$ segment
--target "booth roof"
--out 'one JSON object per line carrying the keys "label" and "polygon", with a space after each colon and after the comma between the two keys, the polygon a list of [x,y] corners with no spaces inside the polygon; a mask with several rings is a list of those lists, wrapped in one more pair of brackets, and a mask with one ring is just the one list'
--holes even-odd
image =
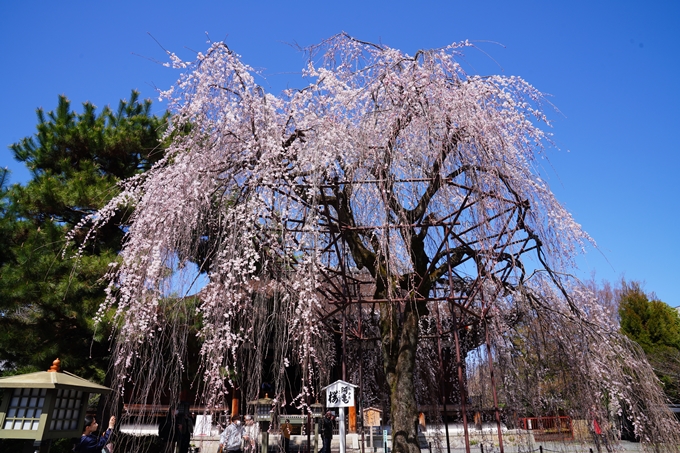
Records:
{"label": "booth roof", "polygon": [[67,372],[52,372],[45,371],[0,378],[0,388],[67,388],[80,390],[92,393],[107,393],[112,391],[110,388],[91,382]]}

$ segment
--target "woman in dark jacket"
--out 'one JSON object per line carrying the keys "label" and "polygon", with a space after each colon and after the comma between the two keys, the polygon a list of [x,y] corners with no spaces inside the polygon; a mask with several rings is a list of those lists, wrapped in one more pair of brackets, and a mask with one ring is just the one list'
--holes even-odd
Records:
{"label": "woman in dark jacket", "polygon": [[327,411],[324,418],[322,420],[322,426],[321,426],[323,446],[322,449],[322,453],[331,453],[331,446],[333,434],[333,422],[335,418],[333,413],[331,411]]}
{"label": "woman in dark jacket", "polygon": [[98,437],[96,433],[98,429],[98,424],[95,417],[89,415],[85,417],[85,425],[83,434],[79,440],[75,445],[73,451],[79,453],[101,453],[104,447],[106,446],[111,433],[115,425],[115,415],[110,418],[108,428],[103,435]]}

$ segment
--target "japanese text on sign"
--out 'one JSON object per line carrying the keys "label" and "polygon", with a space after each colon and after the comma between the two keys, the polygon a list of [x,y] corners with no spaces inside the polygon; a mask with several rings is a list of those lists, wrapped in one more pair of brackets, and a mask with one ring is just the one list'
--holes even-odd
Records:
{"label": "japanese text on sign", "polygon": [[326,407],[347,407],[354,406],[354,386],[342,381],[337,381],[326,388]]}

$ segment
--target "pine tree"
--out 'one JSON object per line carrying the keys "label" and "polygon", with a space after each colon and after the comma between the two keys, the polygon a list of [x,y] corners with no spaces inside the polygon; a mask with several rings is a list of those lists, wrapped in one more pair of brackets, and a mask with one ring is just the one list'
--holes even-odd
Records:
{"label": "pine tree", "polygon": [[83,217],[96,211],[118,193],[117,182],[146,170],[164,154],[159,143],[167,118],[151,115],[151,100],[140,101],[138,92],[133,91],[128,101],[121,100],[116,112],[105,106],[99,113],[91,103],[84,103],[81,114],[73,111],[67,98],[61,95],[56,109],[47,113],[38,108],[37,133],[11,146],[15,159],[26,164],[33,177],[26,185],[5,185],[0,206],[0,227],[3,231],[0,258],[0,359],[7,374],[45,369],[57,357],[61,358],[64,369],[86,378],[102,382],[108,365],[108,332],[94,326],[93,319],[105,295],[103,279],[109,264],[117,259],[129,210],[124,210],[101,230],[79,260],[70,259],[73,250],[65,249],[66,235]]}

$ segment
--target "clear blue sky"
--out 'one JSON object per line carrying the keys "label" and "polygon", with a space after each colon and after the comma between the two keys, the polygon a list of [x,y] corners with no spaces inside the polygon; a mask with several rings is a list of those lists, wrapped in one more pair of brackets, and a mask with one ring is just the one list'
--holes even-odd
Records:
{"label": "clear blue sky", "polygon": [[[35,108],[54,109],[58,94],[65,94],[77,107],[87,99],[100,107],[128,96],[132,88],[140,91],[143,97],[156,98],[154,87],[167,88],[178,75],[151,60],[165,61],[165,54],[149,33],[166,48],[186,58],[206,48],[206,31],[213,41],[225,40],[249,65],[263,69],[270,89],[277,93],[288,85],[296,86],[303,58],[288,42],[308,46],[343,30],[361,39],[382,43],[411,52],[466,39],[476,41],[481,51],[470,51],[465,65],[471,73],[519,75],[549,95],[561,113],[553,115],[556,149],[550,151],[546,171],[552,189],[597,242],[600,250],[590,250],[579,262],[578,276],[614,280],[621,276],[646,282],[644,287],[672,306],[680,305],[680,250],[678,173],[680,162],[680,1],[634,1],[456,1],[253,1],[75,1],[4,1],[0,2],[0,166],[11,168],[14,182],[26,182],[29,173],[13,160],[6,146],[35,132]],[[164,107],[156,102],[155,111],[161,113]]]}

